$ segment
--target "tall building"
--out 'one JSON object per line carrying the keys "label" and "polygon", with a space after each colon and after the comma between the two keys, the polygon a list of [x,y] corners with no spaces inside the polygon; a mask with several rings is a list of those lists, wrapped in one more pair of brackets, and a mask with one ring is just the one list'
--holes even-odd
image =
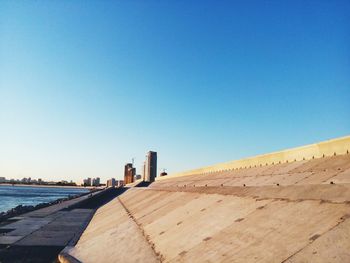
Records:
{"label": "tall building", "polygon": [[146,171],[146,160],[143,164],[142,169],[142,175],[143,181],[145,181]]}
{"label": "tall building", "polygon": [[124,168],[124,183],[127,184],[134,182],[134,177],[136,173],[136,170],[131,163],[127,163]]}
{"label": "tall building", "polygon": [[154,182],[156,177],[157,171],[157,152],[149,151],[146,156],[145,166],[144,177],[144,181],[149,182]]}

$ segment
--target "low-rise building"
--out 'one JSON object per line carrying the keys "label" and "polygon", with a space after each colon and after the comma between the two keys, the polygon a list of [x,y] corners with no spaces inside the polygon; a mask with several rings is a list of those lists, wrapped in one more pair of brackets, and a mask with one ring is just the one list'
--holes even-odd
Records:
{"label": "low-rise building", "polygon": [[87,178],[83,180],[83,185],[86,186],[91,186],[91,182],[92,184],[91,179],[92,178]]}
{"label": "low-rise building", "polygon": [[100,186],[100,179],[98,176],[97,178],[93,178],[92,181],[92,186]]}
{"label": "low-rise building", "polygon": [[107,180],[107,187],[115,187],[116,185],[116,180],[114,178],[110,178],[112,179]]}

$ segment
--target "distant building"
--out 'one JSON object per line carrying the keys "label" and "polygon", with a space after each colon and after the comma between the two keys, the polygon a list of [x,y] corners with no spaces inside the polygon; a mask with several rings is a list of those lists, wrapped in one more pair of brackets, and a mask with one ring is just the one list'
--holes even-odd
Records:
{"label": "distant building", "polygon": [[114,178],[110,178],[112,179],[107,180],[107,187],[115,187],[116,185],[116,180]]}
{"label": "distant building", "polygon": [[143,163],[142,170],[143,176],[142,174],[143,181],[145,181],[146,171],[146,161]]}
{"label": "distant building", "polygon": [[136,170],[131,163],[127,163],[124,168],[124,183],[127,184],[134,182],[134,177],[136,173]]}
{"label": "distant building", "polygon": [[93,178],[92,181],[92,186],[100,186],[100,179],[98,176],[97,178]]}
{"label": "distant building", "polygon": [[4,177],[0,177],[0,183],[5,183],[6,182],[6,178]]}
{"label": "distant building", "polygon": [[154,182],[156,177],[157,171],[157,152],[149,151],[146,156],[144,176],[144,181],[149,182]]}
{"label": "distant building", "polygon": [[86,186],[91,186],[92,185],[91,182],[92,184],[91,178],[88,178],[83,180],[83,185]]}
{"label": "distant building", "polygon": [[117,187],[123,187],[124,185],[124,181],[122,180],[118,180],[116,184]]}

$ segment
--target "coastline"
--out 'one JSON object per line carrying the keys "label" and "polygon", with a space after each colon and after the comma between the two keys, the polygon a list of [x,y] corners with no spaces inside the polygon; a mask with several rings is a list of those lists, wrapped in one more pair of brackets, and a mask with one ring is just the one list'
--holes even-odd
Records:
{"label": "coastline", "polygon": [[47,185],[29,184],[18,184],[4,183],[0,183],[0,186],[4,185],[5,186],[13,186],[26,187],[24,186],[31,187],[39,187],[56,188],[71,188],[86,189],[90,189],[88,190],[95,189],[102,189],[103,187],[102,188],[98,187],[89,186],[83,187],[85,186],[76,186],[52,185]]}
{"label": "coastline", "polygon": [[[32,205],[27,206],[19,205],[4,212],[0,212],[0,225],[7,220],[12,217],[16,217],[21,215],[25,213],[31,212],[36,210],[54,205],[70,200],[75,199],[81,197],[85,195],[88,195],[92,193],[101,190],[99,189],[89,189],[91,190],[85,193],[81,193],[76,195],[57,199],[53,201],[49,202],[40,203],[36,205],[32,206]],[[26,185],[21,185],[24,186]]]}

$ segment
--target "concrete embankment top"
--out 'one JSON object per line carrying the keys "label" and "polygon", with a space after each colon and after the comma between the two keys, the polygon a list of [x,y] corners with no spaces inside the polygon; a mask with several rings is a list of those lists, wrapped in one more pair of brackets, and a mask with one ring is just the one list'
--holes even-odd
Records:
{"label": "concrete embankment top", "polygon": [[188,175],[209,173],[213,172],[222,171],[266,165],[289,162],[314,159],[328,156],[339,155],[349,153],[350,149],[350,136],[347,136],[339,138],[333,139],[313,144],[308,145],[285,150],[261,155],[233,161],[221,163],[196,169],[173,174],[166,176],[157,178],[156,180],[165,180],[174,177],[184,176]]}

